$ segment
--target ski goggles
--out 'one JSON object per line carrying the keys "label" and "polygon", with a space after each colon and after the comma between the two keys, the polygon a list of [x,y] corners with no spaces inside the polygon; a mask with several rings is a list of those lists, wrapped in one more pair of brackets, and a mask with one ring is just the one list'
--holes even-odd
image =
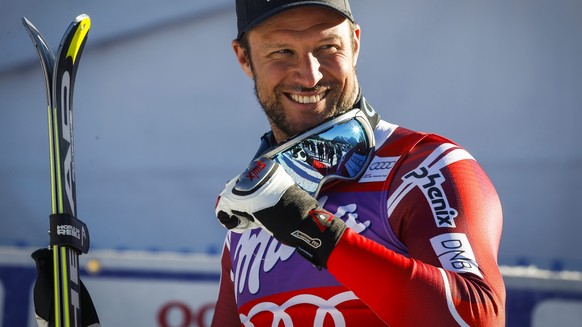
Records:
{"label": "ski goggles", "polygon": [[323,123],[312,129],[270,149],[260,156],[269,158],[281,165],[285,170],[301,188],[316,197],[323,184],[331,180],[355,180],[363,174],[373,155],[375,143],[372,128],[366,115],[359,109],[353,109],[348,112]]}

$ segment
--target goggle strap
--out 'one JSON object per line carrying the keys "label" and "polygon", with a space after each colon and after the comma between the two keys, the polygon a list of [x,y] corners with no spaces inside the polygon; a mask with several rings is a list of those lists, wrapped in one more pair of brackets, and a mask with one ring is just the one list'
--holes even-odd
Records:
{"label": "goggle strap", "polygon": [[[369,123],[372,130],[374,130],[378,124],[380,120],[380,116],[372,107],[366,100],[363,96],[360,101],[359,106],[367,119]],[[359,104],[356,104],[355,108],[357,108]]]}

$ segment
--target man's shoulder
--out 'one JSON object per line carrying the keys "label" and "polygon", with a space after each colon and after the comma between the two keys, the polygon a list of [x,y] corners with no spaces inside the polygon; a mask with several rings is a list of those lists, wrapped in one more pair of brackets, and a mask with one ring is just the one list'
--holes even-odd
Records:
{"label": "man's shoulder", "polygon": [[422,144],[424,148],[435,148],[445,144],[452,144],[458,147],[460,147],[457,143],[450,139],[441,135],[434,133],[418,131],[398,125],[382,120],[381,120],[374,130],[375,138],[375,146],[377,155],[384,155],[395,152],[403,152],[407,150],[411,150],[418,145]]}

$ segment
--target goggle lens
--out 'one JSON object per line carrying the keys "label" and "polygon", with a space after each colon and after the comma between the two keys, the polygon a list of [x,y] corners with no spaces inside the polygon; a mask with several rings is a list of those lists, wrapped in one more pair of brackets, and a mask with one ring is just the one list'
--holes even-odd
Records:
{"label": "goggle lens", "polygon": [[333,179],[351,180],[360,176],[372,156],[374,144],[372,130],[363,114],[358,114],[360,110],[356,109],[329,121],[272,149],[266,152],[263,156],[270,158],[282,166],[300,187],[315,197],[324,182]]}

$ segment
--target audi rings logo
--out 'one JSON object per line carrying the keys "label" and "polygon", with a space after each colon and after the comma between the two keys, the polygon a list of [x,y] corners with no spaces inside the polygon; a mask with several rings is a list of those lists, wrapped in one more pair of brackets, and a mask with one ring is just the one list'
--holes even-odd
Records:
{"label": "audi rings logo", "polygon": [[398,156],[392,157],[384,157],[376,156],[369,165],[364,176],[360,179],[360,183],[377,182],[381,182],[386,180],[390,173],[394,168],[400,157]]}
{"label": "audi rings logo", "polygon": [[396,162],[397,161],[391,160],[389,161],[380,161],[374,162],[369,166],[369,170],[388,170],[393,168]]}

